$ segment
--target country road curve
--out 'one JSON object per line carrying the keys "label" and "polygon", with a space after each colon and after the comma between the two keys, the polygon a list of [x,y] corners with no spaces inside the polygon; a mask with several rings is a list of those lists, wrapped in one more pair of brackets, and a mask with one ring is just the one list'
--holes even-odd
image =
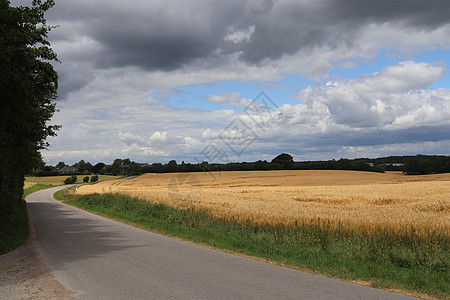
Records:
{"label": "country road curve", "polygon": [[408,299],[409,297],[381,290],[306,273],[224,253],[185,242],[166,237],[101,217],[61,203],[53,199],[52,194],[63,187],[56,187],[31,194],[26,198],[30,216],[37,236],[35,244],[50,271],[61,284],[75,292],[74,299]]}

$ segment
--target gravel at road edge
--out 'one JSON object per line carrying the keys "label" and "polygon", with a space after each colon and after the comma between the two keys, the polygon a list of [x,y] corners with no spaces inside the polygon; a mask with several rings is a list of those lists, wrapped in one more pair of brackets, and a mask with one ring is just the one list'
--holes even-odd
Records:
{"label": "gravel at road edge", "polygon": [[14,250],[0,256],[0,298],[5,299],[71,299],[77,294],[66,288],[54,278],[47,268],[44,260],[36,249],[35,241],[36,236],[30,219],[30,235],[25,243]]}

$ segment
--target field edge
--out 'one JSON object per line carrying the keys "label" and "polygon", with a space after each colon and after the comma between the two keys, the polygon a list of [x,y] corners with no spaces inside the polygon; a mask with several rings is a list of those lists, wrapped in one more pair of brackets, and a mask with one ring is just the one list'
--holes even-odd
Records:
{"label": "field edge", "polygon": [[356,278],[349,278],[349,274],[340,275],[335,272],[325,272],[306,267],[284,262],[283,259],[272,259],[253,253],[249,253],[243,248],[233,246],[228,248],[221,246],[214,242],[202,240],[198,240],[198,236],[194,236],[184,233],[180,228],[176,229],[166,227],[162,229],[153,227],[146,223],[126,213],[119,213],[107,210],[101,207],[88,207],[78,202],[72,188],[66,188],[55,193],[54,196],[55,199],[64,203],[116,221],[182,241],[198,245],[219,251],[263,262],[285,267],[312,274],[343,281],[382,289],[388,291],[405,295],[417,297],[425,299],[434,299],[434,297],[445,298],[449,297],[448,291],[441,293],[425,293],[416,289],[407,288],[398,283],[390,281],[382,280],[378,278],[372,278],[372,280],[367,280]]}

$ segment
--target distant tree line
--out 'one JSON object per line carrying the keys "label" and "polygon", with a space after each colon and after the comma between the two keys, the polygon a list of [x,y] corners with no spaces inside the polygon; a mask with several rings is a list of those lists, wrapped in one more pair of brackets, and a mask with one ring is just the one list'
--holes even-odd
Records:
{"label": "distant tree line", "polygon": [[419,156],[414,158],[410,158],[405,162],[405,166],[403,170],[407,175],[420,175],[436,173],[450,173],[450,157],[446,156],[430,157]]}
{"label": "distant tree line", "polygon": [[[239,162],[223,164],[211,163],[204,161],[200,163],[178,163],[174,160],[170,160],[167,164],[155,163],[151,164],[134,162],[129,159],[115,159],[112,165],[107,165],[101,162],[94,165],[83,160],[73,165],[77,171],[72,175],[81,174],[87,175],[92,174],[118,175],[131,176],[147,173],[193,172],[216,171],[242,171],[265,170],[349,170],[375,172],[396,171],[402,171],[406,174],[411,175],[415,175],[435,173],[445,173],[450,172],[450,156],[427,156],[423,155],[409,156],[395,156],[372,159],[366,158],[319,161],[294,162],[293,157],[287,153],[282,153],[269,162],[265,160],[259,160],[255,162]],[[47,174],[54,174],[55,169],[46,167],[47,169],[36,173],[37,176],[44,176]],[[55,168],[60,170],[67,165],[63,162],[59,162]]]}

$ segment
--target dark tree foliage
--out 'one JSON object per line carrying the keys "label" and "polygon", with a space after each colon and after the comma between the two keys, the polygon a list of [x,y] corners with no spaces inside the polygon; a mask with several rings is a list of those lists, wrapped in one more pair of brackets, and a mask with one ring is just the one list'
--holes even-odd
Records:
{"label": "dark tree foliage", "polygon": [[168,171],[171,172],[176,172],[178,167],[177,162],[174,160],[172,160],[168,162],[167,167]]}
{"label": "dark tree foliage", "polygon": [[86,175],[90,174],[93,170],[94,167],[93,167],[91,163],[87,162],[87,164],[84,160],[80,160],[79,162],[74,164],[73,167],[74,167],[82,174],[86,174]]}
{"label": "dark tree foliage", "polygon": [[34,0],[31,7],[11,7],[8,0],[0,0],[0,166],[0,225],[5,226],[14,222],[14,214],[22,200],[24,176],[32,172],[42,160],[39,151],[49,145],[45,141],[48,136],[54,136],[58,126],[51,126],[47,124],[55,112],[55,101],[57,94],[57,74],[53,68],[51,61],[57,61],[57,57],[50,47],[47,36],[52,27],[47,26],[44,13],[54,5],[54,1],[46,1]]}
{"label": "dark tree foliage", "polygon": [[284,153],[282,153],[274,158],[271,162],[271,163],[284,164],[289,163],[293,163],[293,157],[291,155]]}
{"label": "dark tree foliage", "polygon": [[408,175],[419,175],[435,173],[450,173],[450,157],[446,156],[438,156],[440,157],[434,156],[426,157],[422,156],[418,156],[414,158],[409,158],[406,162],[403,169],[404,173]]}
{"label": "dark tree foliage", "polygon": [[105,164],[101,162],[98,163],[93,166],[93,173],[98,174],[99,174],[101,170],[105,167]]}
{"label": "dark tree foliage", "polygon": [[117,176],[122,174],[122,168],[123,164],[124,164],[122,159],[115,159],[111,167],[111,171],[112,175]]}
{"label": "dark tree foliage", "polygon": [[78,179],[76,175],[73,175],[69,177],[64,180],[64,183],[67,184],[72,184],[76,183],[77,179]]}
{"label": "dark tree foliage", "polygon": [[217,163],[209,163],[205,161],[198,163],[185,163],[184,161],[179,165],[174,159],[165,164],[158,163],[154,163],[150,165],[137,163],[128,159],[115,159],[113,165],[107,166],[101,162],[92,167],[97,170],[101,169],[101,174],[118,175],[139,175],[143,173],[197,172],[221,171],[284,170],[347,170],[377,172],[383,173],[386,171],[402,171],[408,175],[414,175],[434,173],[450,173],[450,156],[427,156],[423,155],[409,156],[398,156],[384,157],[372,159],[367,158],[345,159],[322,161],[310,161],[294,162],[292,156],[288,154],[280,154],[270,162],[259,160],[255,162],[232,162],[223,164]]}
{"label": "dark tree foliage", "polygon": [[60,169],[64,167],[65,166],[67,165],[63,162],[58,162],[58,163],[55,167],[56,169]]}

